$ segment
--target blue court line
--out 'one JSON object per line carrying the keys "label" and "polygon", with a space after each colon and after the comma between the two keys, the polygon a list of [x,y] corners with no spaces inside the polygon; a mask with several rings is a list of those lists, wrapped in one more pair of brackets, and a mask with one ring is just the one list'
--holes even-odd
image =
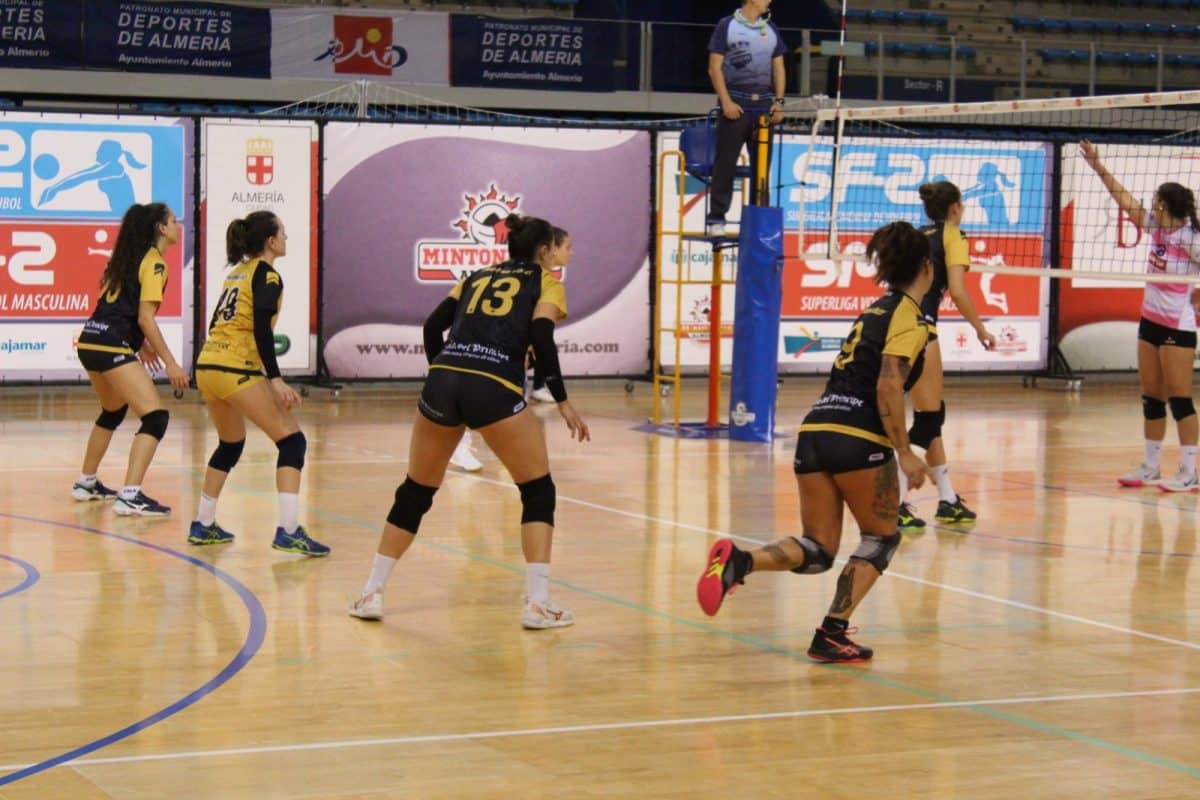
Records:
{"label": "blue court line", "polygon": [[0,560],[4,560],[14,564],[21,568],[24,572],[25,576],[21,583],[10,589],[4,591],[0,591],[0,600],[22,592],[34,585],[40,578],[40,574],[36,568],[31,564],[15,557],[4,554],[0,554]]}
{"label": "blue court line", "polygon": [[260,601],[248,588],[229,574],[206,562],[172,549],[123,535],[88,527],[38,518],[0,512],[0,517],[81,531],[133,544],[179,559],[208,572],[231,588],[241,599],[249,615],[249,628],[243,645],[230,662],[213,678],[181,699],[146,717],[113,733],[61,754],[0,777],[0,786],[15,782],[81,757],[131,736],[195,704],[224,684],[247,665],[263,644],[267,627],[266,613]]}

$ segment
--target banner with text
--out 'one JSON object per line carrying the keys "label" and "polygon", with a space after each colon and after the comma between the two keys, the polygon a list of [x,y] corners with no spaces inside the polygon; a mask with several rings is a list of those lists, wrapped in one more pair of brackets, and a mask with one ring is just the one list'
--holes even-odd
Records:
{"label": "banner with text", "polygon": [[271,14],[270,10],[201,2],[164,3],[151,0],[90,0],[84,5],[85,58],[88,68],[137,72],[156,72],[233,77],[270,78]]}
{"label": "banner with text", "polygon": [[275,324],[275,347],[280,369],[311,374],[315,365],[315,313],[314,292],[317,264],[316,231],[317,200],[317,128],[316,123],[281,121],[259,123],[243,120],[205,119],[202,131],[202,224],[206,232],[202,246],[202,284],[205,290],[200,314],[205,326],[218,297],[226,274],[225,231],[231,221],[257,210],[272,210],[283,223],[287,236],[287,253],[275,263],[284,281],[283,305]]}
{"label": "banner with text", "polygon": [[444,85],[449,84],[449,15],[444,13],[351,14],[311,9],[299,10],[277,9],[271,12],[271,75],[276,78],[311,78],[343,81],[364,78],[375,81]]}
{"label": "banner with text", "polygon": [[452,43],[451,85],[544,90],[604,91],[633,90],[637,89],[635,71],[616,69],[618,35],[612,23],[559,19],[500,18],[454,14],[451,18]]}
{"label": "banner with text", "polygon": [[0,7],[0,68],[54,68],[77,69],[83,67],[82,4],[52,0],[6,0]]}
{"label": "banner with text", "polygon": [[542,216],[572,236],[573,263],[562,271],[570,313],[555,334],[565,374],[633,375],[646,373],[649,335],[649,272],[647,219],[650,211],[649,134],[643,132],[330,123],[324,130],[323,262],[325,273],[322,325],[325,361],[334,377],[418,377],[427,371],[421,327],[425,319],[463,275],[508,260],[503,220],[511,213]]}
{"label": "banner with text", "polygon": [[169,275],[167,292],[156,318],[168,345],[181,364],[190,368],[192,344],[192,153],[190,120],[9,113],[0,115],[0,353],[0,380],[81,379],[84,374],[75,355],[74,343],[96,300],[100,281],[125,211],[134,203],[165,202],[175,213],[182,227],[181,240],[164,253]]}

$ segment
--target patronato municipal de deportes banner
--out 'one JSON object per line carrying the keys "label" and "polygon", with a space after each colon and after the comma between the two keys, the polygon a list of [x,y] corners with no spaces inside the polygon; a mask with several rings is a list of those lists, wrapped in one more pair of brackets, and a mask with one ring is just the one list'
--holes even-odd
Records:
{"label": "patronato municipal de deportes banner", "polygon": [[59,0],[5,0],[0,6],[0,68],[77,69],[83,67],[82,3]]}

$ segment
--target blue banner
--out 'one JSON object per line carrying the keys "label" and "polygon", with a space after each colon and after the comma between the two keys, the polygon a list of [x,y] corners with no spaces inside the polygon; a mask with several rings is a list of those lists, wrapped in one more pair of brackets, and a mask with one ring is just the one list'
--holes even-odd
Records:
{"label": "blue banner", "polygon": [[0,7],[0,68],[78,68],[82,66],[82,3],[63,0],[6,0]]}
{"label": "blue banner", "polygon": [[560,89],[579,91],[613,91],[637,88],[636,59],[618,58],[618,48],[625,26],[615,23],[554,19],[498,18],[451,14],[451,85],[545,90]]}
{"label": "blue banner", "polygon": [[139,0],[88,0],[85,13],[85,58],[88,68],[137,72],[180,73],[229,77],[270,78],[271,12],[265,8],[248,8],[207,3],[170,3]]}
{"label": "blue banner", "polygon": [[729,435],[732,440],[770,442],[773,436],[777,385],[777,358],[782,298],[783,242],[782,209],[775,207],[746,206],[742,209],[736,291],[729,421]]}

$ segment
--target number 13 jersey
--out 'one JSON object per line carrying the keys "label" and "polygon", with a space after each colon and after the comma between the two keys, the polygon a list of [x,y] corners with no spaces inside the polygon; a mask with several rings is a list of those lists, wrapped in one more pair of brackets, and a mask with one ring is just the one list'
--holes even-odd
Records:
{"label": "number 13 jersey", "polygon": [[258,374],[262,372],[263,365],[256,346],[254,334],[254,310],[259,309],[272,311],[271,322],[273,326],[281,306],[283,283],[280,274],[265,261],[251,260],[232,267],[227,275],[210,321],[208,336],[197,360],[197,368],[214,369],[245,374]]}
{"label": "number 13 jersey", "polygon": [[567,311],[565,290],[561,282],[550,272],[531,262],[506,262],[497,266],[476,271],[459,282],[449,294],[459,301],[446,345],[431,365],[430,369],[447,369],[481,375],[495,380],[522,396],[525,370],[525,356],[530,343],[530,329],[534,311],[539,303],[550,303],[557,307],[565,318]]}

